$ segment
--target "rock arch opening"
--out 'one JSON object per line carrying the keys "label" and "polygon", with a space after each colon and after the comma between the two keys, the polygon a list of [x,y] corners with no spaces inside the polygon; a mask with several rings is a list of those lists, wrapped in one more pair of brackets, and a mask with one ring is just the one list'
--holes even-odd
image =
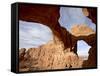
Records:
{"label": "rock arch opening", "polygon": [[19,20],[19,45],[20,43],[19,48],[26,48],[26,49],[38,47],[49,42],[49,41],[53,40],[53,34],[51,29],[47,26],[43,24],[35,22],[30,22]]}
{"label": "rock arch opening", "polygon": [[87,43],[83,40],[78,40],[77,43],[77,52],[78,56],[84,60],[88,60],[89,53],[88,53],[91,47],[91,46],[87,44],[89,43]]}

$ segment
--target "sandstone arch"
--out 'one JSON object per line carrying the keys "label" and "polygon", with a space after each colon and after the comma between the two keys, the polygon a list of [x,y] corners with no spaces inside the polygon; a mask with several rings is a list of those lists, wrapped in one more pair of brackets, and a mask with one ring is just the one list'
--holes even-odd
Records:
{"label": "sandstone arch", "polygon": [[70,35],[67,30],[63,27],[61,27],[58,21],[59,17],[60,17],[59,12],[60,7],[59,6],[51,5],[53,6],[47,5],[41,5],[41,4],[37,6],[36,4],[32,5],[34,4],[30,5],[30,4],[26,6],[26,4],[22,4],[20,5],[19,6],[19,12],[20,10],[19,15],[19,19],[22,20],[26,21],[33,22],[41,23],[48,26],[49,27],[50,27],[54,34],[55,35],[62,41],[63,41],[63,42],[65,46],[65,48],[71,47],[70,46],[71,44],[70,39]]}
{"label": "sandstone arch", "polygon": [[[84,67],[96,67],[96,63],[97,61],[96,62],[97,57],[96,59],[97,55],[96,57],[97,51],[96,38],[96,34],[92,34],[87,36],[82,35],[84,36],[79,36],[77,37],[68,32],[64,27],[61,27],[58,21],[60,14],[59,16],[59,11],[60,7],[59,6],[51,5],[53,6],[45,5],[41,5],[41,4],[37,6],[35,3],[34,5],[32,4],[33,5],[30,4],[26,6],[26,4],[22,4],[20,5],[19,6],[19,19],[22,20],[26,21],[33,22],[41,23],[48,26],[49,27],[50,27],[53,32],[53,34],[57,36],[60,41],[63,41],[65,49],[70,48],[70,51],[72,51],[77,54],[77,40],[83,40],[87,42],[88,44],[92,46],[92,47],[89,52],[89,57],[87,61],[84,61],[83,66]],[[96,10],[90,8],[88,9],[89,11],[89,15],[88,17],[92,19],[92,20],[96,25]],[[92,13],[92,11],[95,11],[95,13]]]}
{"label": "sandstone arch", "polygon": [[[92,34],[88,36],[81,36],[74,38],[73,39],[73,43],[72,41],[73,44],[77,43],[78,40],[84,40],[87,44],[91,46],[90,50],[89,51],[89,55],[88,60],[84,61],[83,63],[83,67],[96,67],[97,65],[97,60],[96,62],[97,56],[97,50],[96,46],[97,48],[96,39],[96,34]],[[77,54],[77,49],[76,52]]]}

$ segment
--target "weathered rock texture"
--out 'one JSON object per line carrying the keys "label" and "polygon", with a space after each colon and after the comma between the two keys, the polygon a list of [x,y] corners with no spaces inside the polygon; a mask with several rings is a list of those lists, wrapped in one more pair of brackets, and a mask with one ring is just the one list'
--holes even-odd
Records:
{"label": "weathered rock texture", "polygon": [[[33,5],[29,4],[23,4],[19,5],[19,12],[20,10],[19,15],[19,19],[22,20],[26,21],[33,22],[41,23],[49,27],[50,27],[50,28],[54,34],[55,35],[62,41],[63,41],[63,42],[66,47],[64,48],[69,48],[71,44],[70,41],[70,37],[65,37],[65,33],[63,32],[62,33],[61,27],[58,21],[58,20],[60,16],[59,11],[60,7],[59,6],[51,5],[53,6],[49,5],[44,5],[38,4],[40,5],[32,4]],[[66,33],[67,35],[68,33],[69,32]]]}
{"label": "weathered rock texture", "polygon": [[[22,20],[26,21],[33,22],[41,23],[49,27],[52,31],[54,35],[54,40],[49,42],[45,45],[43,45],[38,48],[31,48],[26,51],[25,50],[27,49],[19,49],[24,51],[20,52],[19,53],[19,65],[20,71],[28,71],[48,69],[62,69],[76,67],[74,68],[87,67],[96,67],[96,57],[97,51],[96,46],[96,33],[89,34],[88,36],[82,34],[77,36],[71,34],[63,27],[61,27],[58,21],[59,17],[60,17],[59,12],[60,7],[59,6],[51,5],[53,6],[48,5],[44,5],[38,4],[40,5],[32,4],[20,4],[19,7],[19,19]],[[83,40],[87,42],[92,47],[89,52],[89,55],[88,60],[84,61],[82,65],[82,60],[80,59],[79,58],[77,54],[77,40]],[[96,11],[97,9],[92,8],[88,8],[84,10],[83,10],[85,15],[90,18],[91,18],[94,23],[97,24],[96,22],[97,20]],[[82,33],[85,32],[84,29]]]}
{"label": "weathered rock texture", "polygon": [[85,24],[83,25],[73,25],[73,27],[71,29],[71,34],[77,37],[80,36],[87,36],[93,34],[95,34],[95,32],[90,28],[86,25]]}
{"label": "weathered rock texture", "polygon": [[[26,53],[25,53],[23,57],[25,58],[21,61],[20,62],[20,71],[27,71],[42,70],[55,69],[59,69],[74,68],[81,68],[82,66],[82,60],[80,60],[76,54],[72,52],[71,53],[69,48],[64,50],[64,46],[62,42],[63,41],[60,41],[56,36],[54,40],[55,41],[51,41],[46,44],[41,46],[37,48],[32,48],[28,49]],[[24,54],[24,52],[23,49],[20,50],[20,51],[22,50]]]}

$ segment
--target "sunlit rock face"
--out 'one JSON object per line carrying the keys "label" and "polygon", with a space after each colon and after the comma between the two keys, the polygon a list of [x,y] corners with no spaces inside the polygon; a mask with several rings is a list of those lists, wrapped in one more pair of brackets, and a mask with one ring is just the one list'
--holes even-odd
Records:
{"label": "sunlit rock face", "polygon": [[71,52],[67,52],[65,53],[65,57],[66,63],[65,61],[66,65],[66,68],[82,68],[83,60],[84,59],[79,58],[75,53]]}
{"label": "sunlit rock face", "polygon": [[88,36],[92,34],[95,34],[95,31],[91,29],[91,28],[86,25],[73,25],[71,29],[71,34],[77,37],[80,36]]}
{"label": "sunlit rock face", "polygon": [[35,48],[29,48],[28,50],[23,57],[25,58],[21,61],[20,62],[20,66],[19,64],[20,70],[21,71],[30,71],[39,70],[43,70],[58,69],[63,69],[70,68],[68,69],[73,68],[78,68],[82,67],[82,61],[83,63],[82,59],[79,59],[77,55],[75,53],[71,52],[70,51],[65,53],[64,51],[66,50],[70,50],[68,49],[66,49],[64,50],[64,46],[63,42],[59,40],[55,35],[54,38],[55,36],[54,40],[52,40],[45,44],[40,46],[41,47]]}

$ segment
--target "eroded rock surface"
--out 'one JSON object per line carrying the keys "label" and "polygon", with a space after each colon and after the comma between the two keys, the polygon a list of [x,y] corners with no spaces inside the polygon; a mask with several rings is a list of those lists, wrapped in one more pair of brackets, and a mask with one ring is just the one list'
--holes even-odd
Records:
{"label": "eroded rock surface", "polygon": [[71,34],[77,37],[80,36],[87,36],[93,34],[95,34],[94,30],[89,27],[88,26],[84,24],[85,25],[73,25],[73,27],[71,29]]}
{"label": "eroded rock surface", "polygon": [[[24,58],[20,63],[20,71],[24,71],[22,70],[27,71],[42,70],[56,69],[60,69],[73,68],[78,68],[82,66],[82,60],[79,59],[77,55],[73,52],[70,52],[70,49],[65,49],[64,51],[64,45],[57,37],[53,38],[56,40],[48,42],[46,45],[43,45],[37,48],[32,48],[28,49],[25,55],[24,54]],[[68,52],[65,52],[66,51]]]}

